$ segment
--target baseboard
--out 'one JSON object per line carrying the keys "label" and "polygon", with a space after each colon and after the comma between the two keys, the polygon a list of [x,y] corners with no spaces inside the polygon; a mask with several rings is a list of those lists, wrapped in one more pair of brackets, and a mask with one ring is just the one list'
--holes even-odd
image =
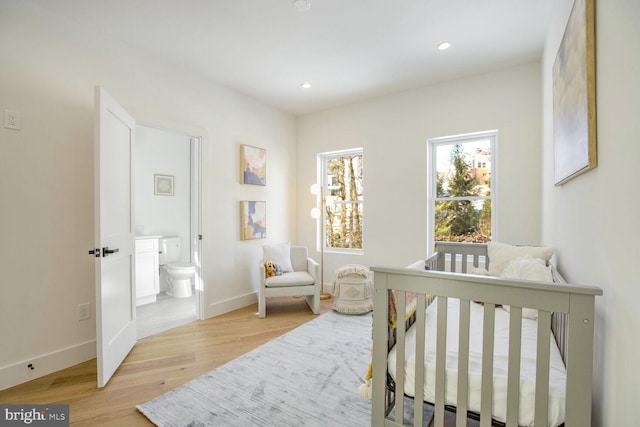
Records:
{"label": "baseboard", "polygon": [[[217,302],[205,307],[204,319],[217,316],[237,309],[245,307],[252,304],[256,304],[258,300],[258,292],[252,292],[240,296]],[[333,290],[333,284],[325,284],[324,291],[332,294]]]}
{"label": "baseboard", "polygon": [[325,294],[326,293],[333,295],[334,284],[332,283],[330,284],[324,284],[323,289]]}
{"label": "baseboard", "polygon": [[205,307],[204,319],[216,316],[257,303],[258,299],[257,292],[251,292],[240,296],[217,302]]}
{"label": "baseboard", "polygon": [[60,350],[35,357],[10,365],[0,367],[0,391],[32,380],[69,367],[86,361],[96,357],[96,341],[92,340],[86,342],[65,348]]}

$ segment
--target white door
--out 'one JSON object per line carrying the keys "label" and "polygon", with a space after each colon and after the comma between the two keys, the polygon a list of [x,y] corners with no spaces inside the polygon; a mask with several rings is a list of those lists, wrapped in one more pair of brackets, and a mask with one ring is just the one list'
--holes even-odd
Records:
{"label": "white door", "polygon": [[105,91],[97,85],[95,92],[95,225],[96,297],[97,387],[104,387],[136,342],[137,337],[135,295],[134,234],[134,218],[133,153],[135,137],[135,120]]}

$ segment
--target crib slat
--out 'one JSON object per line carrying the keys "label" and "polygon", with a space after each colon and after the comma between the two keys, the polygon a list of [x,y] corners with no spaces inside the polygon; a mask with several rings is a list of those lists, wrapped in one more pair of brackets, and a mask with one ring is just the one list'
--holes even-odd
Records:
{"label": "crib slat", "polygon": [[552,324],[551,328],[557,345],[560,351],[562,358],[563,362],[567,367],[567,351],[568,337],[567,332],[569,328],[568,323],[568,317],[567,313],[556,313],[558,312],[552,314]]}
{"label": "crib slat", "polygon": [[434,422],[436,426],[444,425],[445,386],[446,352],[447,313],[448,298],[440,296],[438,299],[437,335],[436,354],[435,392]]}
{"label": "crib slat", "polygon": [[460,300],[459,336],[458,367],[458,387],[456,421],[456,427],[466,427],[467,423],[468,399],[468,375],[469,355],[470,321],[470,300]]}
{"label": "crib slat", "polygon": [[466,254],[461,254],[461,272],[463,273],[467,273],[467,269],[468,255]]}
{"label": "crib slat", "polygon": [[[567,367],[568,336],[567,332],[569,328],[568,323],[568,313],[559,313],[557,312],[552,314],[551,323],[552,321],[551,329],[557,345],[560,351],[565,367]],[[552,266],[551,270],[553,279],[554,282],[558,284],[566,284],[565,280],[559,273],[556,268]]]}
{"label": "crib slat", "polygon": [[405,362],[405,349],[406,323],[404,319],[406,311],[406,293],[402,291],[397,291],[397,315],[396,338],[396,362],[395,409],[395,421],[404,424],[404,404],[405,370],[404,366]]}
{"label": "crib slat", "polygon": [[484,303],[483,331],[483,344],[481,388],[481,414],[480,427],[490,427],[492,419],[493,393],[493,370],[494,348],[495,320],[495,305],[490,303]]}
{"label": "crib slat", "polygon": [[[389,398],[391,394],[387,392],[386,388],[387,354],[388,346],[374,345],[372,361],[373,374],[372,383],[372,399],[371,403],[372,411],[372,427],[381,427],[386,424],[387,416],[387,410],[391,403]],[[389,290],[387,284],[387,274],[380,272],[374,272],[374,284],[375,288],[374,297],[373,328],[373,343],[380,343],[389,342],[391,337],[391,332],[388,327]]]}
{"label": "crib slat", "polygon": [[538,313],[537,338],[536,373],[535,404],[535,425],[547,425],[548,421],[548,406],[550,351],[551,313],[540,309]]}
{"label": "crib slat", "polygon": [[507,427],[518,427],[519,407],[520,365],[521,359],[522,308],[513,306],[510,310],[509,337],[509,351],[508,372],[507,395],[507,414],[506,419],[507,423]]}
{"label": "crib slat", "polygon": [[438,251],[437,254],[437,270],[440,271],[446,271],[446,256],[445,252],[442,252]]}
{"label": "crib slat", "polygon": [[423,426],[424,402],[424,384],[425,336],[425,322],[426,306],[424,294],[419,294],[416,306],[416,342],[415,361],[420,361],[420,363],[416,362],[415,371],[414,409],[414,426]]}

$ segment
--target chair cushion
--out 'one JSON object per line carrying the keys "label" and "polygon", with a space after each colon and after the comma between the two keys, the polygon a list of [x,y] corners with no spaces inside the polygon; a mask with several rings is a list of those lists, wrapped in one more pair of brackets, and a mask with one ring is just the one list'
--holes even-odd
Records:
{"label": "chair cushion", "polygon": [[308,272],[302,271],[297,272],[283,273],[282,275],[269,277],[265,279],[265,287],[286,287],[295,286],[314,285],[314,279]]}
{"label": "chair cushion", "polygon": [[274,263],[279,265],[282,269],[284,273],[293,271],[290,255],[290,243],[282,243],[284,244],[270,245],[263,245],[263,260],[272,260]]}

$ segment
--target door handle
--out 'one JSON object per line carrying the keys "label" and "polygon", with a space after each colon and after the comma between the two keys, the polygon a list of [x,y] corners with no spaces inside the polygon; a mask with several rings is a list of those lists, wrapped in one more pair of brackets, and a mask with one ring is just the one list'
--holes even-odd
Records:
{"label": "door handle", "polygon": [[88,253],[89,254],[93,255],[98,258],[100,257],[100,248],[94,248],[96,249],[89,250]]}
{"label": "door handle", "polygon": [[104,247],[102,250],[103,255],[101,256],[105,257],[111,254],[119,252],[119,250],[118,248],[114,249],[109,249],[108,247]]}

